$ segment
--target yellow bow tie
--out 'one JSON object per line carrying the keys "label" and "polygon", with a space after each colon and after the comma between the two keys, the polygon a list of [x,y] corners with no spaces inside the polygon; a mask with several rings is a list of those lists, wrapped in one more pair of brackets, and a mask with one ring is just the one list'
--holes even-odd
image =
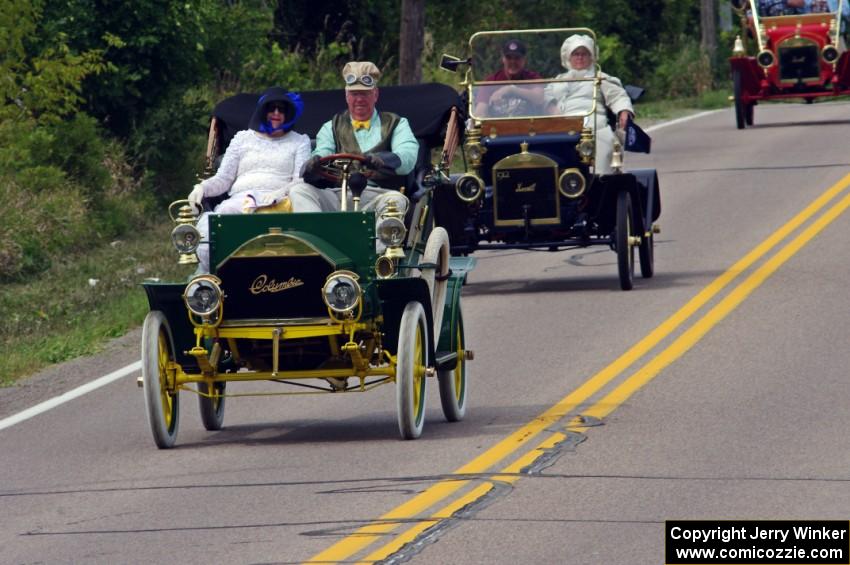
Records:
{"label": "yellow bow tie", "polygon": [[361,121],[357,120],[352,120],[352,124],[355,130],[355,131],[361,129],[367,129],[367,131],[370,127],[370,120]]}

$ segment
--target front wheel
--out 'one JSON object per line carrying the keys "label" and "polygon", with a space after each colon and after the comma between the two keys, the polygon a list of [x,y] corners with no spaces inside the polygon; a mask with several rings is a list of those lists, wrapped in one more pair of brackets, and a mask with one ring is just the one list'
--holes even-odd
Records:
{"label": "front wheel", "polygon": [[225,399],[224,395],[226,383],[214,383],[211,387],[205,382],[197,382],[197,388],[199,395],[199,406],[202,422],[205,429],[209,431],[218,431],[223,427],[225,404]]}
{"label": "front wheel", "polygon": [[617,196],[616,219],[615,246],[617,254],[620,285],[622,290],[631,290],[633,286],[634,262],[634,250],[632,242],[632,224],[631,220],[632,214],[631,196],[629,192],[622,189]]}
{"label": "front wheel", "polygon": [[403,439],[416,439],[421,435],[424,424],[424,415],[426,403],[426,369],[428,350],[428,336],[426,315],[421,303],[413,301],[407,304],[402,314],[399,332],[396,365],[396,394],[399,431]]}
{"label": "front wheel", "polygon": [[169,366],[175,359],[172,335],[167,321],[162,311],[150,311],[144,321],[142,339],[142,375],[146,409],[149,423],[155,443],[161,449],[172,448],[176,440],[179,422],[179,397],[175,384],[169,374],[173,377],[173,370]]}
{"label": "front wheel", "polygon": [[733,89],[735,113],[737,129],[744,129],[746,125],[747,110],[743,102],[743,87],[742,83],[743,79],[739,70],[733,70]]}
{"label": "front wheel", "polygon": [[456,326],[454,330],[456,342],[454,350],[457,356],[455,369],[438,371],[438,378],[441,403],[444,415],[447,421],[456,422],[463,419],[466,411],[468,394],[468,376],[465,351],[465,337],[462,312],[458,310],[458,317]]}

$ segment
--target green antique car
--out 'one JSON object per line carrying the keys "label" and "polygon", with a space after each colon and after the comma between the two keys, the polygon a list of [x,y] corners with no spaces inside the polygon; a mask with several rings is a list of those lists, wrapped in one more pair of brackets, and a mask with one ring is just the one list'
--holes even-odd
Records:
{"label": "green antique car", "polygon": [[[406,219],[390,208],[376,223],[375,212],[355,210],[329,213],[280,213],[210,216],[210,272],[174,282],[148,281],[143,285],[151,307],[143,325],[141,382],[153,440],[160,449],[175,445],[180,417],[180,391],[197,394],[203,426],[210,431],[223,427],[225,401],[240,381],[267,381],[274,389],[256,394],[332,394],[362,392],[395,382],[398,428],[403,439],[414,439],[422,433],[428,377],[437,379],[444,416],[451,422],[463,419],[468,403],[467,363],[473,356],[466,343],[460,298],[465,275],[474,265],[474,259],[450,257],[447,232],[434,226],[431,195],[441,173],[430,164],[430,148],[443,140],[448,119],[455,119],[458,97],[452,88],[441,85],[421,85],[413,87],[386,87],[381,90],[381,109],[409,115],[413,131],[425,149],[407,188],[412,211]],[[217,106],[211,129],[211,162],[222,152],[227,133],[240,129],[238,107],[253,108],[258,96],[242,94]],[[187,201],[173,202],[169,212],[176,225],[171,236],[183,262],[193,263],[198,244],[197,219]],[[323,119],[329,117],[343,99],[342,91],[302,92],[308,111],[298,130],[314,136]],[[346,188],[359,165],[354,156],[338,155],[324,161]],[[376,237],[387,247],[383,253],[376,252]]]}

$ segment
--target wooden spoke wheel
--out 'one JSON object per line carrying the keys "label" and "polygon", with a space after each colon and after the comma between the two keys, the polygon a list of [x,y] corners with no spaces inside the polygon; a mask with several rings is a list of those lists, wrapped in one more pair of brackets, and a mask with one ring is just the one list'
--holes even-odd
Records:
{"label": "wooden spoke wheel", "polygon": [[204,382],[200,382],[196,384],[199,394],[199,406],[201,419],[205,429],[209,431],[215,431],[220,430],[223,426],[225,406],[225,399],[224,395],[226,383],[213,383],[211,386]]}
{"label": "wooden spoke wheel", "polygon": [[428,334],[425,312],[420,302],[412,301],[407,304],[402,314],[399,332],[396,366],[396,394],[399,431],[403,439],[414,439],[419,437],[424,426],[426,399],[426,367],[428,352]]}
{"label": "wooden spoke wheel", "polygon": [[[743,89],[741,72],[738,70],[733,70],[733,91],[735,114],[737,129],[744,129],[747,125],[747,109],[743,101]],[[752,120],[752,106],[749,107],[750,117],[749,123],[751,126]]]}
{"label": "wooden spoke wheel", "polygon": [[159,311],[151,311],[145,318],[142,337],[142,374],[146,409],[149,423],[156,446],[162,449],[173,447],[177,436],[179,421],[179,396],[167,366],[175,360],[173,341],[169,325],[163,313]]}
{"label": "wooden spoke wheel", "polygon": [[444,415],[449,422],[457,422],[464,418],[467,406],[468,392],[468,369],[465,354],[465,339],[462,312],[459,311],[456,325],[454,329],[456,341],[454,349],[457,356],[455,369],[438,371],[438,378],[441,403]]}
{"label": "wooden spoke wheel", "polygon": [[425,250],[419,263],[436,265],[436,268],[422,268],[422,277],[427,283],[430,291],[433,321],[433,338],[435,342],[439,342],[445,305],[448,282],[450,252],[449,237],[447,231],[441,227],[435,227],[427,239]]}
{"label": "wooden spoke wheel", "polygon": [[617,196],[616,215],[615,246],[617,258],[620,286],[622,290],[629,290],[633,289],[634,258],[632,215],[631,195],[627,190],[621,190]]}
{"label": "wooden spoke wheel", "polygon": [[649,236],[641,236],[641,242],[638,249],[641,274],[643,278],[651,278],[654,274],[654,235],[652,231],[652,227],[651,224],[647,230],[649,232]]}

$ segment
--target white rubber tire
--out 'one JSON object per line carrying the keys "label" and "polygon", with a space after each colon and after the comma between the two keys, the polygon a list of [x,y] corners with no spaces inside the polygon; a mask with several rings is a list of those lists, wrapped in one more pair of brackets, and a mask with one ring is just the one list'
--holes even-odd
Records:
{"label": "white rubber tire", "polygon": [[425,420],[426,394],[426,369],[428,350],[427,320],[424,309],[418,301],[410,301],[405,308],[400,321],[396,366],[396,394],[399,431],[403,439],[416,439],[421,435]]}
{"label": "white rubber tire", "polygon": [[449,271],[450,247],[448,233],[443,227],[436,227],[429,236],[420,263],[429,264],[436,264],[438,268],[425,268],[421,270],[422,277],[428,285],[431,298],[433,322],[433,340],[439,343],[448,284],[447,278]]}
{"label": "white rubber tire", "polygon": [[142,339],[142,373],[145,403],[149,424],[156,446],[162,449],[171,448],[175,444],[179,423],[179,395],[176,391],[173,395],[165,392],[166,364],[174,359],[174,348],[172,335],[167,320],[161,311],[150,311],[144,321]]}

